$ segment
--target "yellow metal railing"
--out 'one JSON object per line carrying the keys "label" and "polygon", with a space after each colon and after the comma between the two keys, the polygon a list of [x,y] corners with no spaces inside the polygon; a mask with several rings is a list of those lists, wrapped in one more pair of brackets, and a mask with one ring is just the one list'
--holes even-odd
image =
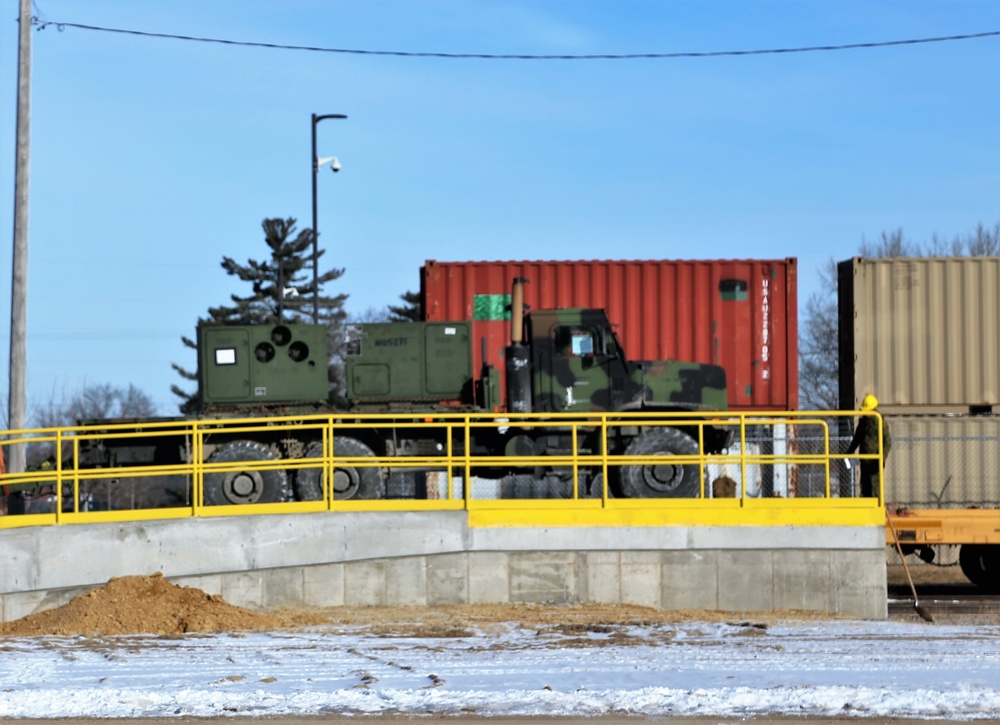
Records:
{"label": "yellow metal railing", "polygon": [[[107,521],[331,511],[467,510],[472,525],[510,526],[627,525],[882,525],[884,516],[881,486],[877,498],[860,499],[853,496],[853,482],[845,466],[846,439],[838,433],[839,423],[858,412],[720,412],[709,418],[704,414],[603,413],[539,415],[445,413],[439,414],[323,415],[109,424],[2,432],[2,445],[24,444],[52,450],[49,465],[0,477],[0,494],[30,487],[48,497],[48,512],[0,516],[0,528]],[[681,428],[702,446],[708,425],[729,430],[736,442],[721,454],[623,454],[616,442],[649,428]],[[697,492],[686,497],[621,498],[615,484],[625,466],[696,468]],[[235,505],[217,505],[219,480],[232,481],[233,490],[263,479],[293,483],[307,469],[322,482],[322,499],[296,501],[292,489],[280,491],[279,500]],[[509,440],[512,428],[528,439],[545,428],[564,433],[570,446],[551,455],[523,455],[511,450],[474,453],[475,439]],[[391,446],[414,430],[438,443],[429,450],[395,451],[396,455],[336,456],[337,440],[370,438],[373,431]],[[343,500],[332,484],[347,472],[376,469],[383,486],[381,499]],[[234,463],[213,460],[212,453],[220,444],[237,440],[261,441],[281,455]],[[145,491],[168,482],[179,501],[154,505],[128,500],[123,491]],[[93,468],[93,449],[119,449],[119,460],[112,466]],[[306,457],[302,441],[322,441],[322,455]],[[883,461],[881,453],[849,456]],[[206,501],[206,478],[212,495]]]}

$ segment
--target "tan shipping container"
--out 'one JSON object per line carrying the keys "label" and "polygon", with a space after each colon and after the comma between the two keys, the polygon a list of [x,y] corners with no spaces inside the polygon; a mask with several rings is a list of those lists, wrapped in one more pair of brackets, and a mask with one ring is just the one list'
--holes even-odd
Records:
{"label": "tan shipping container", "polygon": [[857,409],[865,395],[872,392],[880,399],[882,413],[952,413],[987,412],[1000,401],[1000,257],[850,259],[838,265],[841,408]]}
{"label": "tan shipping container", "polygon": [[996,507],[1000,500],[1000,416],[939,415],[935,416],[885,416],[892,438],[892,446],[885,467],[885,498],[887,506],[900,505],[912,508],[936,509],[945,508]]}

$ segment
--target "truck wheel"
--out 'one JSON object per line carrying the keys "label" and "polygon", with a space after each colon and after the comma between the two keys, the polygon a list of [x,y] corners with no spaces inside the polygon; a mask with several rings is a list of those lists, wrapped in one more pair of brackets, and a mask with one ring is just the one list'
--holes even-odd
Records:
{"label": "truck wheel", "polygon": [[992,593],[1000,591],[1000,545],[975,545],[963,544],[960,548],[959,563],[963,573],[974,584],[985,591]]}
{"label": "truck wheel", "polygon": [[[381,469],[377,467],[338,466],[334,469],[333,486],[333,495],[335,500],[364,500],[381,499],[383,495],[383,483]],[[322,468],[307,468],[298,470],[295,480],[295,492],[298,500],[319,500],[323,498],[322,477]],[[374,453],[367,445],[353,438],[335,437],[334,442],[334,456],[339,457],[373,457]],[[308,446],[304,458],[322,458],[323,450],[322,443],[314,442]]]}
{"label": "truck wheel", "polygon": [[[581,485],[578,492],[579,498],[595,498],[599,499],[603,497],[603,490],[604,480],[603,473],[598,471],[589,482],[589,486]],[[613,486],[608,489],[608,496],[614,498]]]}
{"label": "truck wheel", "polygon": [[[204,505],[238,505],[258,503],[271,503],[285,501],[287,494],[287,477],[285,471],[280,469],[263,470],[259,469],[232,470],[234,471],[206,473],[204,477]],[[209,463],[232,463],[274,460],[279,457],[265,445],[252,441],[235,441],[222,445],[207,459]]]}
{"label": "truck wheel", "polygon": [[[620,475],[622,496],[629,498],[697,498],[700,494],[700,485],[697,464],[680,465],[666,461],[652,465],[638,465],[622,466]],[[648,430],[633,440],[625,450],[625,455],[648,456],[698,455],[698,444],[689,436],[678,429],[666,427]]]}
{"label": "truck wheel", "polygon": [[[302,469],[295,470],[293,489],[297,501],[311,501],[323,499],[322,478],[322,469],[316,468]],[[322,456],[323,448],[321,443],[313,442],[307,447],[303,458],[318,458]]]}

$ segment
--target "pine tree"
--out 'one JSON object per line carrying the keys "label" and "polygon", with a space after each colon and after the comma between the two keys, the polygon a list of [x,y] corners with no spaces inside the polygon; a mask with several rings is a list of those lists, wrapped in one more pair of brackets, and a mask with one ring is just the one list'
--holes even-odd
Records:
{"label": "pine tree", "polygon": [[391,305],[388,308],[390,322],[414,322],[422,320],[422,308],[421,297],[418,292],[407,291],[398,297],[404,304],[395,306]]}
{"label": "pine tree", "polygon": [[[328,337],[333,357],[330,362],[331,395],[335,401],[343,397],[343,358],[340,352],[342,345],[345,295],[328,296],[324,294],[324,285],[339,279],[344,269],[332,269],[319,273],[314,286],[312,272],[325,250],[313,255],[313,230],[306,229],[296,233],[296,219],[269,218],[262,221],[264,240],[271,254],[262,261],[249,259],[244,265],[225,255],[220,263],[226,273],[250,284],[252,292],[249,296],[230,295],[231,304],[208,308],[208,317],[198,319],[198,324],[228,324],[237,325],[310,323],[315,319],[329,327]],[[171,391],[182,399],[179,410],[186,415],[196,412],[200,403],[196,393],[190,393],[174,384]],[[197,374],[172,363],[173,369],[186,380],[197,381]],[[183,345],[196,350],[198,345],[190,338],[182,337]]]}

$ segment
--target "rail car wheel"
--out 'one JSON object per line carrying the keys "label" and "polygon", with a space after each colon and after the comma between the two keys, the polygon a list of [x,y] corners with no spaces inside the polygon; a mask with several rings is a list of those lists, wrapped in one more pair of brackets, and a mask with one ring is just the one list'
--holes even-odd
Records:
{"label": "rail car wheel", "polygon": [[[285,471],[280,469],[237,469],[230,471],[206,473],[204,477],[204,499],[206,505],[238,505],[258,503],[271,503],[285,501],[287,494],[287,477]],[[279,456],[264,445],[251,441],[234,441],[221,446],[208,459],[208,463],[233,463],[275,460]]]}
{"label": "rail car wheel", "polygon": [[623,496],[629,498],[691,498],[700,496],[698,468],[696,464],[679,464],[670,462],[668,457],[676,455],[698,455],[698,445],[690,436],[675,428],[655,428],[642,433],[626,447],[625,455],[644,456],[663,456],[665,460],[652,465],[638,465],[622,466],[620,473],[620,488]]}
{"label": "rail car wheel", "polygon": [[966,544],[961,546],[959,556],[959,563],[962,571],[969,580],[978,587],[991,593],[1000,592],[1000,545],[972,545]]}
{"label": "rail car wheel", "polygon": [[[334,469],[333,484],[333,495],[335,500],[364,500],[381,499],[383,495],[383,479],[380,467],[345,466],[339,465]],[[304,468],[297,472],[295,480],[295,493],[298,500],[319,500],[323,498],[323,470],[319,468]],[[366,445],[357,439],[336,437],[334,441],[334,457],[373,457],[375,453]],[[322,443],[316,442],[308,445],[304,458],[322,458],[323,450]]]}

